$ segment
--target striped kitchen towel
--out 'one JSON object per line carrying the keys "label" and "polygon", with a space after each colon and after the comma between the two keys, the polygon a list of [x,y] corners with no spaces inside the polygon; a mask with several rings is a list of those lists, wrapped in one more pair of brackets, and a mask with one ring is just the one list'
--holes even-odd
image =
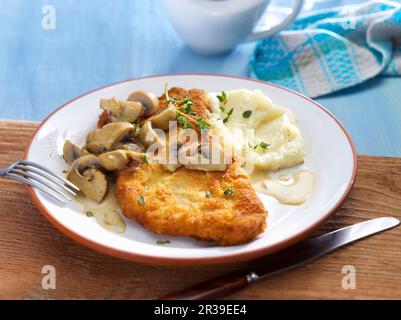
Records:
{"label": "striped kitchen towel", "polygon": [[349,87],[356,85],[378,75],[401,76],[401,2],[374,1],[363,4],[341,7],[323,11],[316,11],[302,16],[288,29],[275,36],[258,43],[250,63],[251,76],[289,88],[311,97],[317,97]]}

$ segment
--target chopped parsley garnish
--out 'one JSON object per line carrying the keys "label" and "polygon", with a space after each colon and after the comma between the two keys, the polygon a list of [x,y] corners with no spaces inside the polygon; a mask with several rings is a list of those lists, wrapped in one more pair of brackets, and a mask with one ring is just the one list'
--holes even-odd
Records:
{"label": "chopped parsley garnish", "polygon": [[271,145],[264,142],[260,142],[259,145],[262,149],[266,149]]}
{"label": "chopped parsley garnish", "polygon": [[220,103],[224,104],[222,105],[226,104],[227,100],[227,96],[225,92],[223,90],[220,95],[217,95],[217,97]]}
{"label": "chopped parsley garnish", "polygon": [[144,163],[148,164],[149,163],[146,155],[143,155],[141,158]]}
{"label": "chopped parsley garnish", "polygon": [[252,116],[252,111],[250,110],[246,110],[248,111],[244,111],[242,115],[244,119],[245,118],[250,118],[251,114]]}
{"label": "chopped parsley garnish", "polygon": [[206,191],[205,193],[205,197],[208,198],[209,198],[213,195],[212,194],[210,191]]}
{"label": "chopped parsley garnish", "polygon": [[167,102],[170,103],[174,103],[178,100],[172,97],[171,97],[167,99]]}
{"label": "chopped parsley garnish", "polygon": [[170,244],[170,241],[168,240],[158,240],[157,239],[156,244],[161,245]]}
{"label": "chopped parsley garnish", "polygon": [[185,130],[186,129],[192,128],[192,127],[185,117],[181,114],[177,112],[177,120],[178,124],[182,126]]}
{"label": "chopped parsley garnish", "polygon": [[233,189],[229,188],[224,190],[224,195],[227,196],[232,196],[234,193]]}
{"label": "chopped parsley garnish", "polygon": [[140,131],[141,128],[139,124],[133,124],[134,130],[136,134]]}
{"label": "chopped parsley garnish", "polygon": [[210,126],[203,118],[201,118],[197,120],[197,123],[198,125],[201,130],[207,130],[211,127]]}
{"label": "chopped parsley garnish", "polygon": [[192,102],[185,104],[184,112],[189,114],[190,113],[192,112]]}
{"label": "chopped parsley garnish", "polygon": [[178,124],[180,124],[183,128],[184,129],[192,129],[192,125],[189,123],[187,119],[190,119],[195,121],[196,120],[192,118],[181,110],[179,109],[181,108],[177,108],[176,111],[177,116],[177,120]]}
{"label": "chopped parsley garnish", "polygon": [[226,117],[223,119],[223,123],[226,123],[232,115],[233,113],[233,108],[231,108],[228,112]]}
{"label": "chopped parsley garnish", "polygon": [[87,211],[86,214],[87,217],[93,217],[94,216],[93,212],[89,211]]}
{"label": "chopped parsley garnish", "polygon": [[[192,108],[193,104],[191,100],[187,100],[187,102],[183,102],[185,103],[181,105],[178,109],[179,110],[182,112],[186,113],[188,114],[192,112]],[[184,101],[186,101],[185,98]]]}
{"label": "chopped parsley garnish", "polygon": [[177,122],[181,125],[185,125],[186,121],[185,117],[181,115],[180,114],[177,118]]}
{"label": "chopped parsley garnish", "polygon": [[192,126],[187,122],[186,121],[183,127],[183,129],[192,129]]}
{"label": "chopped parsley garnish", "polygon": [[221,107],[219,108],[221,112],[225,113],[225,108],[223,107]]}
{"label": "chopped parsley garnish", "polygon": [[[192,101],[188,98],[184,98],[184,101],[188,101],[187,103],[176,109],[177,118],[177,122],[185,129],[192,129],[195,122],[199,127],[202,130],[206,130],[210,128],[210,124],[204,119],[200,117],[197,119],[192,116],[196,116],[196,113],[192,111]],[[190,121],[187,120],[189,119]]]}
{"label": "chopped parsley garnish", "polygon": [[269,144],[265,142],[262,141],[257,144],[253,145],[249,142],[248,141],[248,146],[252,149],[256,150],[258,147],[263,149],[265,150],[269,149],[267,148],[272,144]]}
{"label": "chopped parsley garnish", "polygon": [[138,203],[138,204],[142,205],[145,204],[145,198],[143,195],[139,196]]}

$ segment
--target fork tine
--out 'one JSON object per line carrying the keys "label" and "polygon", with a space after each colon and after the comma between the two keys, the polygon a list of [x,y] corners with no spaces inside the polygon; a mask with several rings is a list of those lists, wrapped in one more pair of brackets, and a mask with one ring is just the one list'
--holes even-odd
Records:
{"label": "fork tine", "polygon": [[59,202],[64,205],[66,204],[64,200],[56,195],[50,192],[45,188],[41,185],[32,180],[28,179],[25,178],[16,174],[8,173],[5,176],[11,179],[13,179],[29,185],[36,188],[51,198]]}
{"label": "fork tine", "polygon": [[43,179],[38,176],[37,176],[25,171],[16,169],[13,169],[8,172],[15,174],[19,174],[23,176],[27,177],[36,182],[38,182],[43,185],[47,187],[57,194],[66,198],[67,200],[71,201],[72,199],[70,198],[65,194],[53,187],[48,181]]}
{"label": "fork tine", "polygon": [[51,175],[56,178],[62,181],[69,186],[78,191],[80,191],[81,190],[69,181],[55,172],[38,164],[37,163],[26,160],[22,160],[18,162],[20,163],[18,164],[23,164],[40,169]]}
{"label": "fork tine", "polygon": [[[46,173],[41,170],[34,167],[22,165],[16,165],[9,171],[18,173],[23,174],[26,172],[32,172],[45,178],[51,181],[56,185],[64,190],[74,196],[76,196],[76,193],[72,190],[64,185],[59,179],[56,179],[52,176]],[[21,171],[23,170],[27,170],[25,171]],[[19,169],[20,169],[22,170],[18,170]]]}

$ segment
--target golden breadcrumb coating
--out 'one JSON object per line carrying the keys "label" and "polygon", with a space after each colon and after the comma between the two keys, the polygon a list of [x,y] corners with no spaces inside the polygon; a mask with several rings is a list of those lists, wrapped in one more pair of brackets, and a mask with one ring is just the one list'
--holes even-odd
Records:
{"label": "golden breadcrumb coating", "polygon": [[[216,241],[221,245],[235,245],[251,241],[265,229],[267,213],[262,203],[252,187],[248,176],[243,172],[238,163],[231,163],[226,172],[206,172],[182,168],[173,173],[163,170],[159,164],[143,164],[135,168],[126,169],[120,172],[116,184],[116,195],[123,213],[127,218],[133,219],[156,234],[178,236],[185,235],[195,237],[200,239]],[[223,193],[228,189],[233,190],[233,195],[227,195]]]}

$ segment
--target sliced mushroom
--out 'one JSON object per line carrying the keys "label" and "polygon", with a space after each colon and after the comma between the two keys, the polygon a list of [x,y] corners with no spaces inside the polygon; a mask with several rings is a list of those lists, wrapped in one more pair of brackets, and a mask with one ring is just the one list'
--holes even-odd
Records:
{"label": "sliced mushroom", "polygon": [[105,174],[100,170],[101,166],[100,160],[96,156],[92,155],[87,155],[77,159],[73,162],[71,171],[67,174],[67,179],[77,186],[80,190],[83,193],[90,199],[100,203],[104,198],[106,194],[107,190],[107,182]]}
{"label": "sliced mushroom", "polygon": [[69,140],[66,140],[63,147],[63,157],[66,163],[70,165],[77,159],[85,155],[88,155],[89,153],[88,151],[80,147],[73,143]]}
{"label": "sliced mushroom", "polygon": [[126,143],[118,143],[112,146],[116,150],[124,150],[136,152],[144,152],[145,150],[144,146],[141,144],[137,142],[135,143],[130,142]]}
{"label": "sliced mushroom", "polygon": [[145,147],[149,147],[151,145],[155,143],[162,145],[164,144],[161,138],[152,127],[152,123],[149,121],[145,121],[141,128],[138,136],[139,140]]}
{"label": "sliced mushroom", "polygon": [[[221,146],[207,145],[199,146],[197,154],[192,156],[188,158],[188,162],[185,166],[185,168],[194,170],[207,171],[226,171],[228,166],[225,160],[224,153],[223,155]],[[219,158],[213,157],[213,153],[211,153],[209,149],[211,146],[218,156]]]}
{"label": "sliced mushroom", "polygon": [[172,142],[174,143],[169,143],[168,148],[166,148],[166,152],[162,155],[165,156],[165,159],[161,159],[160,164],[163,169],[170,172],[174,172],[181,167],[182,167],[182,165],[178,160],[178,153],[179,149],[183,146],[183,143],[179,142]]}
{"label": "sliced mushroom", "polygon": [[136,91],[130,94],[128,98],[128,101],[134,101],[139,102],[143,105],[145,109],[144,116],[148,117],[156,112],[159,106],[159,101],[157,97],[155,95],[148,91],[140,90],[142,91]]}
{"label": "sliced mushroom", "polygon": [[165,109],[147,120],[151,121],[152,125],[154,128],[158,128],[164,130],[168,130],[169,128],[169,122],[172,121],[176,121],[177,117],[176,108],[175,106],[170,106]]}
{"label": "sliced mushroom", "polygon": [[113,146],[125,140],[133,133],[134,129],[131,123],[127,122],[113,122],[108,124],[107,124],[102,128],[89,133],[86,138],[86,144],[85,148],[90,152],[95,154],[99,154],[112,150]]}
{"label": "sliced mushroom", "polygon": [[142,116],[145,111],[144,105],[140,102],[118,100],[114,97],[110,99],[100,99],[100,107],[108,112],[110,120],[113,122],[128,122],[132,123]]}
{"label": "sliced mushroom", "polygon": [[109,171],[120,170],[127,166],[130,162],[135,161],[141,161],[146,153],[139,152],[135,152],[126,150],[115,150],[105,153],[101,154],[99,157],[100,162],[103,168]]}

